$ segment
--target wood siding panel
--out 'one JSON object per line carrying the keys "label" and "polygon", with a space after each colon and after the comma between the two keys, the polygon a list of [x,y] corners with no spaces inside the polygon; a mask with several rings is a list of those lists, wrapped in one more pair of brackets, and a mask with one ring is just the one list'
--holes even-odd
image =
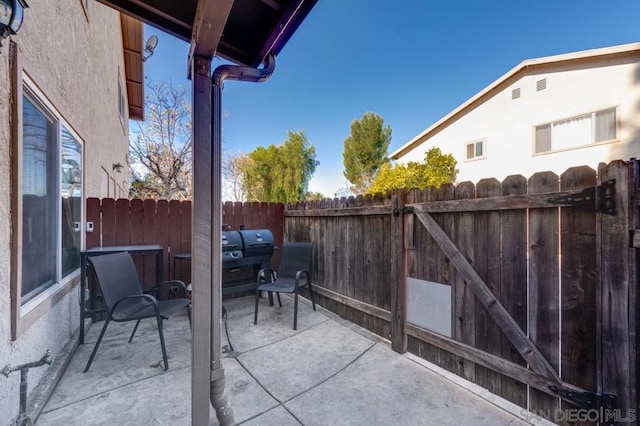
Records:
{"label": "wood siding panel", "polygon": [[[452,329],[455,340],[476,347],[476,327],[482,325],[487,315],[483,312],[476,312],[476,303],[474,294],[468,286],[463,276],[454,271],[452,273],[451,287],[452,301]],[[452,237],[456,245],[470,263],[476,265],[477,256],[474,237],[479,232],[486,232],[486,229],[475,229],[474,213],[468,212],[455,215],[455,233]],[[458,367],[457,374],[471,381],[477,381],[476,368],[474,363],[455,356],[455,363]],[[475,198],[476,188],[472,182],[464,182],[455,187],[455,198],[458,200]],[[486,371],[481,371],[482,376],[486,376]],[[482,384],[485,380],[476,383]]]}
{"label": "wood siding panel", "polygon": [[[490,211],[486,212],[477,212],[474,216],[475,241],[471,238],[475,248],[475,262],[474,266],[479,275],[487,284],[493,295],[500,301],[502,297],[501,268],[501,215],[499,211]],[[480,302],[476,300],[476,322],[475,333],[476,347],[492,354],[501,355],[501,341],[504,334],[499,327]],[[502,376],[494,371],[478,366],[476,372],[476,382],[493,393],[501,394]],[[476,186],[476,198],[482,198],[501,196],[501,183],[494,179],[485,179],[478,182]],[[462,228],[459,232],[466,232]]]}
{"label": "wood siding panel", "polygon": [[[507,311],[524,332],[528,334],[527,313],[527,299],[528,295],[527,278],[527,209],[522,209],[502,211],[501,220],[501,231],[502,235],[501,250],[501,296],[500,300]],[[526,385],[507,376],[503,377],[500,395],[523,408],[527,408],[528,391]],[[503,196],[520,195],[527,193],[527,179],[520,175],[507,177],[502,183],[501,192]],[[501,357],[510,361],[526,367],[526,363],[509,339],[503,334],[501,344]]]}
{"label": "wood siding panel", "polygon": [[[559,367],[560,311],[559,288],[559,213],[557,207],[547,209],[531,209],[529,215],[529,276],[530,280],[529,289],[529,336],[554,369],[558,371]],[[559,177],[551,172],[536,173],[528,180],[528,193],[546,193],[559,190]],[[552,413],[559,409],[559,399],[534,389],[530,393],[529,405],[531,410],[539,410],[543,413]]]}
{"label": "wood siding panel", "polygon": [[156,205],[156,240],[155,244],[159,244],[164,248],[163,257],[163,269],[162,276],[157,279],[160,281],[169,279],[169,269],[170,265],[168,248],[170,247],[170,232],[169,209],[169,202],[166,200],[159,200]]}
{"label": "wood siding panel", "polygon": [[[562,320],[560,341],[562,342],[561,351],[561,368],[562,378],[568,382],[593,392],[597,391],[597,364],[596,337],[597,309],[596,305],[597,281],[595,266],[597,262],[596,253],[596,213],[581,209],[565,207],[561,209],[561,250],[562,254],[561,277],[561,316]],[[597,185],[596,171],[588,167],[571,168],[561,175],[561,190],[583,189]],[[561,405],[563,410],[576,407],[563,401]]]}

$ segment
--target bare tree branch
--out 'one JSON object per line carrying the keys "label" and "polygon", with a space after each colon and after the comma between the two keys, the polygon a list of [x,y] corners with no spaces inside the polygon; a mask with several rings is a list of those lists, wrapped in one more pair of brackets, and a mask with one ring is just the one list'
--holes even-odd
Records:
{"label": "bare tree branch", "polygon": [[248,161],[250,161],[247,155],[241,152],[235,153],[228,151],[223,152],[222,164],[223,186],[223,194],[226,200],[235,201],[245,201],[246,191],[243,184],[243,171]]}
{"label": "bare tree branch", "polygon": [[148,83],[147,88],[148,94],[145,101],[147,114],[145,122],[137,122],[137,131],[131,133],[129,142],[131,170],[134,181],[131,186],[131,196],[145,198],[182,200],[191,198],[192,135],[191,128],[191,107],[184,88],[167,83],[156,84]]}

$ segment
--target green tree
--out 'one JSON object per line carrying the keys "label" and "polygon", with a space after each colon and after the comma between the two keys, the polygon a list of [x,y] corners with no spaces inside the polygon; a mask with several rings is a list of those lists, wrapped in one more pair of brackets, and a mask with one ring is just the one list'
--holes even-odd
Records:
{"label": "green tree", "polygon": [[393,166],[389,164],[383,165],[377,175],[375,180],[367,192],[368,194],[381,193],[385,193],[402,188],[423,188],[427,186],[434,186],[438,187],[445,183],[454,182],[458,171],[456,168],[457,163],[452,154],[442,154],[441,149],[433,147],[425,155],[425,163],[411,162],[404,164],[397,164]]}
{"label": "green tree", "polygon": [[372,184],[378,172],[383,165],[389,163],[388,152],[392,131],[390,125],[385,125],[382,117],[372,112],[366,112],[360,120],[353,120],[351,124],[351,135],[344,140],[343,162],[344,166],[344,175],[352,185],[351,190],[358,195],[365,192]]}
{"label": "green tree", "polygon": [[318,201],[322,200],[326,198],[321,192],[318,192],[308,191],[305,197],[305,201]]}
{"label": "green tree", "polygon": [[281,145],[271,145],[267,148],[259,147],[248,154],[248,161],[242,165],[242,178],[247,201],[274,202],[295,202],[304,200],[307,193],[308,184],[319,163],[316,159],[315,149],[309,142],[303,131],[293,132],[289,131],[287,140]]}

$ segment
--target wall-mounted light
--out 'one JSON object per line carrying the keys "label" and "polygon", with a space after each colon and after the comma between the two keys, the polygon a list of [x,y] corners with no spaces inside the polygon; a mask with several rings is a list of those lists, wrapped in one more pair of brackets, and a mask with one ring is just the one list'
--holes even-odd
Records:
{"label": "wall-mounted light", "polygon": [[9,37],[11,35],[15,35],[21,26],[23,21],[23,16],[24,8],[27,8],[28,6],[25,0],[0,0],[0,48],[2,45],[2,39]]}
{"label": "wall-mounted light", "polygon": [[124,166],[121,163],[117,162],[112,165],[112,170],[114,170],[119,173],[121,172]]}
{"label": "wall-mounted light", "polygon": [[147,56],[142,55],[142,61],[144,62],[152,56],[156,47],[158,43],[158,37],[154,35],[153,35],[148,38],[148,39],[146,43],[144,51],[147,53]]}

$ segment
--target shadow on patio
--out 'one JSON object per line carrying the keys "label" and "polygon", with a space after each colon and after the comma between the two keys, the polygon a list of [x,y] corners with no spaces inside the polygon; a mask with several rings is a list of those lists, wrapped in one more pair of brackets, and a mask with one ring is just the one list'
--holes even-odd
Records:
{"label": "shadow on patio", "polygon": [[[487,424],[528,424],[516,415],[532,415],[470,383],[466,384],[475,394],[448,379],[461,380],[411,355],[401,355],[392,351],[387,342],[321,308],[314,312],[309,302],[301,298],[298,331],[291,330],[293,300],[284,296],[282,308],[267,306],[266,298],[261,300],[258,325],[253,325],[253,296],[223,302],[228,311],[228,327],[231,343],[239,355],[235,358],[225,358],[226,390],[233,407],[236,422],[247,425],[408,424]],[[133,343],[126,344],[133,323],[111,324],[89,373],[81,373],[100,331],[101,324],[94,324],[87,335],[87,343],[79,347],[64,375],[37,421],[38,425],[137,424],[190,425],[190,379],[191,343],[186,314],[165,321],[165,336],[169,358],[169,370],[164,372],[156,327],[152,320],[144,320]],[[228,349],[227,341],[223,339],[223,348]],[[215,414],[212,409],[211,419],[215,424]]]}

